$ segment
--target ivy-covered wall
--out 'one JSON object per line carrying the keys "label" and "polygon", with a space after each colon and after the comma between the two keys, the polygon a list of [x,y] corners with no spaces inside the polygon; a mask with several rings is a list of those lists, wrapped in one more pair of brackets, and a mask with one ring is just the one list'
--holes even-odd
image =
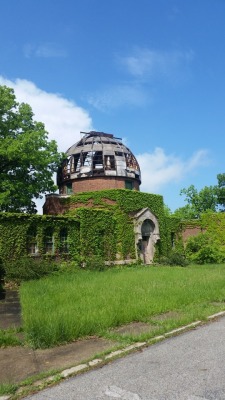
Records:
{"label": "ivy-covered wall", "polygon": [[171,217],[166,218],[168,241],[169,243],[169,235],[173,235],[176,248],[180,245],[184,247],[186,242],[188,241],[189,237],[197,236],[203,233],[207,233],[208,237],[211,237],[214,243],[220,244],[225,246],[225,213],[208,211],[208,212],[202,214],[200,219],[186,220],[180,220],[179,218]]}
{"label": "ivy-covered wall", "polygon": [[[6,213],[0,213],[0,257],[3,262],[9,260],[15,260],[28,254],[41,256],[52,255],[58,256],[60,254],[62,255],[67,252],[67,246],[71,255],[78,255],[80,252],[80,231],[79,222],[74,218],[59,216],[55,217],[47,216]],[[48,244],[49,248],[45,248]]]}
{"label": "ivy-covered wall", "polygon": [[43,215],[10,214],[4,213],[0,214],[0,257],[3,261],[17,258],[28,254],[45,257],[51,255],[59,257],[65,254],[73,258],[79,256],[83,258],[97,255],[108,261],[121,260],[131,260],[136,258],[133,216],[139,211],[145,208],[149,208],[159,221],[160,239],[157,250],[157,254],[166,255],[171,247],[171,227],[165,217],[163,200],[162,196],[123,189],[92,192],[80,193],[61,200],[66,206],[64,215]]}
{"label": "ivy-covered wall", "polygon": [[167,254],[168,248],[171,244],[170,237],[168,243],[168,237],[166,221],[164,213],[164,208],[163,197],[159,195],[144,193],[137,191],[122,189],[113,190],[108,190],[80,193],[61,200],[64,204],[67,215],[80,215],[80,211],[85,208],[90,210],[88,216],[86,227],[87,228],[91,220],[91,224],[95,225],[95,214],[98,209],[99,217],[104,219],[104,213],[100,214],[100,210],[106,210],[111,213],[114,224],[110,222],[114,228],[114,234],[107,241],[113,241],[113,246],[115,246],[115,251],[113,255],[117,254],[117,258],[124,259],[135,259],[136,254],[134,232],[133,216],[139,211],[144,208],[149,208],[158,220],[160,232],[160,241],[158,245],[158,252],[165,255]]}

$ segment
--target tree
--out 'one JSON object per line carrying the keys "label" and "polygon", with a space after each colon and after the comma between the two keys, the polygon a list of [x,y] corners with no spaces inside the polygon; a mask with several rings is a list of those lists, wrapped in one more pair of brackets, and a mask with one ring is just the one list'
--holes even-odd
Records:
{"label": "tree", "polygon": [[202,213],[210,210],[216,212],[218,204],[218,186],[206,186],[198,192],[198,191],[193,184],[186,189],[185,188],[181,190],[180,194],[186,196],[185,200],[188,204],[185,206],[180,208],[174,212],[174,215],[184,219],[188,219],[199,218]]}
{"label": "tree", "polygon": [[222,211],[224,211],[225,205],[225,173],[222,173],[217,175],[218,185],[217,189],[218,203],[221,207],[222,205]]}
{"label": "tree", "polygon": [[49,192],[54,192],[56,188],[52,177],[54,172],[56,171],[61,159],[61,155],[57,150],[57,145],[55,141],[48,141],[48,135],[43,123],[34,121],[33,118],[34,115],[30,106],[24,103],[19,104],[16,99],[13,89],[4,86],[0,86],[0,211],[36,213],[36,206],[33,199],[42,198],[44,193]]}
{"label": "tree", "polygon": [[188,204],[187,204],[184,206],[179,208],[174,211],[173,216],[174,216],[180,219],[195,219],[196,217],[196,211],[192,205]]}

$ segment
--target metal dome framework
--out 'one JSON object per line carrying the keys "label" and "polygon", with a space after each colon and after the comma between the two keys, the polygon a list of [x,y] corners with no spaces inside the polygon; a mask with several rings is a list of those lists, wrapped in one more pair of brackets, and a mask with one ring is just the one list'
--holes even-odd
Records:
{"label": "metal dome framework", "polygon": [[100,132],[92,131],[88,133],[80,132],[84,134],[83,138],[68,149],[66,153],[66,159],[64,159],[61,166],[58,171],[57,180],[59,187],[68,181],[72,181],[83,178],[88,178],[100,176],[111,177],[123,177],[138,181],[139,185],[141,182],[141,174],[139,165],[135,157],[128,147],[125,146],[120,139],[115,137],[111,134]]}

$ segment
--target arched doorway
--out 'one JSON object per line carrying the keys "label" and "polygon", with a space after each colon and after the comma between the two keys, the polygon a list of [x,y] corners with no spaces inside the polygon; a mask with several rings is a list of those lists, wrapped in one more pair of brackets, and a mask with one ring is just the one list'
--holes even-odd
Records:
{"label": "arched doorway", "polygon": [[137,254],[136,253],[137,259],[140,258],[144,264],[150,264],[153,262],[155,250],[155,246],[156,242],[160,239],[159,232],[159,228],[158,221],[155,215],[147,208],[145,208],[138,212],[134,217],[135,242]]}
{"label": "arched doorway", "polygon": [[145,219],[142,224],[141,227],[142,242],[141,243],[141,250],[143,258],[144,264],[147,264],[152,261],[151,252],[151,250],[149,244],[151,236],[154,231],[155,227],[155,225],[152,220],[148,219]]}

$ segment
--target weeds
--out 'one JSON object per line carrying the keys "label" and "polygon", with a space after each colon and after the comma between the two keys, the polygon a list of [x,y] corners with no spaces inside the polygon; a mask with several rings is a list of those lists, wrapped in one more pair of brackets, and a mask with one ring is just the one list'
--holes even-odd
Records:
{"label": "weeds", "polygon": [[21,340],[18,338],[17,333],[18,335],[18,330],[16,329],[9,329],[5,330],[0,330],[0,347],[15,346],[17,346],[21,344]]}
{"label": "weeds", "polygon": [[121,268],[109,269],[101,273],[94,271],[81,270],[74,273],[67,273],[56,276],[51,276],[40,280],[23,283],[20,289],[25,332],[31,345],[35,347],[48,347],[90,335],[106,335],[109,329],[135,321],[145,321],[157,315],[172,311],[181,311],[182,318],[168,321],[163,324],[163,329],[178,326],[182,322],[190,322],[204,317],[210,311],[216,309],[212,307],[211,302],[215,301],[222,302],[225,298],[225,265],[219,266],[200,266],[184,268],[152,267]]}
{"label": "weeds", "polygon": [[0,395],[5,395],[14,394],[16,391],[18,387],[17,385],[13,384],[0,384]]}

